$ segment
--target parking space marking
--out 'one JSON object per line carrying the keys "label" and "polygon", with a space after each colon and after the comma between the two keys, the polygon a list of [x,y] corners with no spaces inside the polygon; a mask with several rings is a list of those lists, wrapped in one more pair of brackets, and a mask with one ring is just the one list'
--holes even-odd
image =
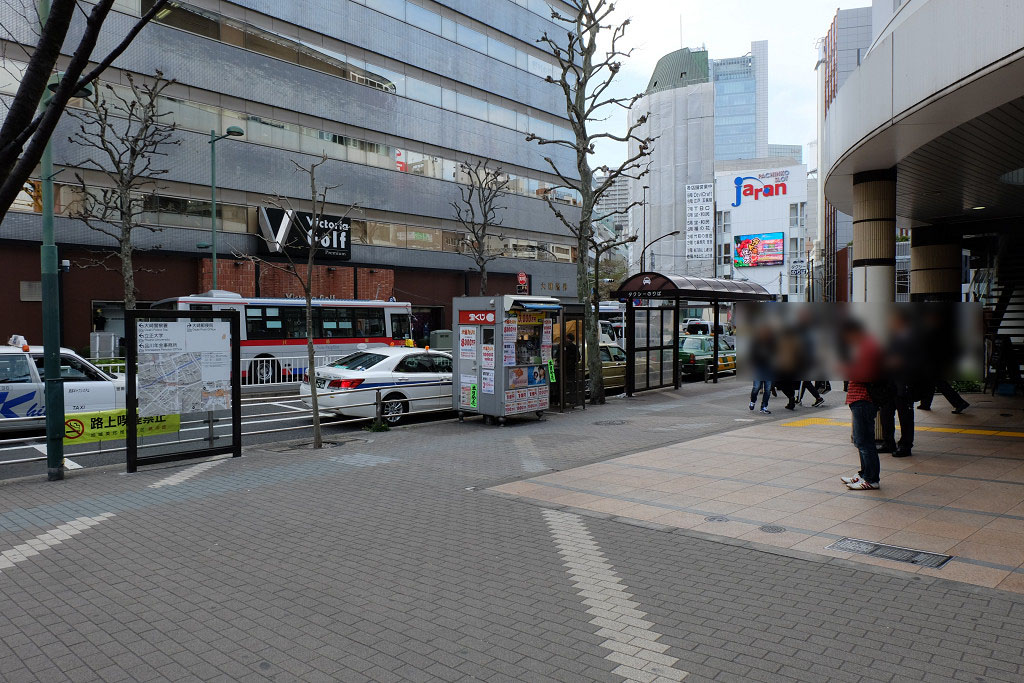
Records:
{"label": "parking space marking", "polygon": [[152,484],[147,487],[153,489],[177,485],[225,461],[224,459],[207,461],[184,469],[161,480]]}
{"label": "parking space marking", "polygon": [[43,551],[58,545],[89,528],[97,525],[114,516],[114,513],[104,513],[97,516],[89,517],[78,517],[69,522],[58,526],[37,536],[23,544],[17,545],[10,549],[0,553],[0,571],[9,568],[34,556],[38,555]]}
{"label": "parking space marking", "polygon": [[682,681],[689,673],[673,667],[679,659],[664,654],[669,646],[657,642],[662,635],[652,630],[654,623],[646,620],[647,615],[619,577],[589,532],[579,515],[553,510],[542,510],[551,534],[563,560],[563,564],[587,607],[587,613],[595,616],[589,623],[599,627],[596,634],[607,639],[600,646],[609,652],[604,658],[618,665],[612,672],[630,681],[653,682]]}
{"label": "parking space marking", "polygon": [[273,402],[265,404],[297,411],[303,411],[308,410],[304,407],[301,407],[287,404],[282,402]]}

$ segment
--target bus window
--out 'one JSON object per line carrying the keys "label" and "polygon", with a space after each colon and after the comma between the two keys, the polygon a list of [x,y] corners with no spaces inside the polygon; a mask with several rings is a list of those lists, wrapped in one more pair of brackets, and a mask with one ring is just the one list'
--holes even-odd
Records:
{"label": "bus window", "polygon": [[284,338],[289,339],[302,339],[306,338],[306,312],[304,306],[289,306],[281,308],[284,332]]}
{"label": "bus window", "polygon": [[373,308],[358,308],[354,310],[355,322],[355,337],[381,337],[385,336],[385,321],[383,309]]}
{"label": "bus window", "polygon": [[391,324],[392,330],[391,335],[393,339],[402,340],[411,338],[411,316],[406,313],[396,314],[398,313],[391,313]]}
{"label": "bus window", "polygon": [[280,307],[246,306],[245,312],[246,316],[246,339],[279,339],[284,338]]}
{"label": "bus window", "polygon": [[212,304],[189,304],[189,310],[204,311],[212,311],[213,307]]}

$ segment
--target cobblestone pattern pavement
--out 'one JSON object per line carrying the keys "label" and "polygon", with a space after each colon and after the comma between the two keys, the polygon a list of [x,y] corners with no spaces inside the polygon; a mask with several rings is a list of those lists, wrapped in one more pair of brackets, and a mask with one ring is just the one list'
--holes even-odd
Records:
{"label": "cobblestone pattern pavement", "polygon": [[[18,482],[0,486],[0,550],[7,550],[81,516],[116,515],[0,572],[0,681],[370,680],[621,681],[598,627],[565,566],[540,507],[470,489],[533,474],[538,467],[563,468],[727,429],[746,412],[739,383],[712,388],[686,387],[681,395],[663,394],[502,429],[473,422],[437,424],[373,435],[327,450],[254,450],[170,486],[147,488],[181,470],[158,468],[130,476],[107,470],[72,476],[64,483]],[[587,533],[625,586],[686,680],[1021,680],[1024,675],[1024,603],[1019,596],[934,579],[839,566],[591,516],[580,517]]]}

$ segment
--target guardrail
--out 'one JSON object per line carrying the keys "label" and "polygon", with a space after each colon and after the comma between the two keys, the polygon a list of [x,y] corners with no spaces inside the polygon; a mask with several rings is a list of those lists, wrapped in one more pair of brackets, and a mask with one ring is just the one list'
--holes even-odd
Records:
{"label": "guardrail", "polygon": [[[346,404],[345,408],[373,408],[373,415],[323,421],[325,417],[338,415],[333,408],[319,407],[322,426],[373,423],[379,425],[388,420],[385,406],[390,404],[448,399],[449,405],[433,408],[402,411],[400,418],[450,410],[452,381],[406,383],[392,386],[348,389],[333,391],[317,391],[318,399],[341,395],[366,395],[367,401]],[[260,435],[312,429],[312,408],[290,407],[286,410],[245,414],[245,408],[281,407],[276,403],[304,398],[294,394],[242,397],[242,438]],[[168,435],[140,437],[139,450],[179,444],[207,442],[213,445],[217,440],[230,438],[231,419],[229,415],[215,415],[211,413],[205,418],[182,420],[177,439],[167,439]],[[39,455],[0,461],[1,466],[45,461],[45,439],[39,435],[11,437],[0,439],[0,451],[33,448],[40,451]],[[101,443],[122,443],[118,446],[79,451],[65,450],[66,459],[116,453],[126,450],[122,438]],[[415,387],[438,387],[438,391],[424,396],[385,399],[389,394]],[[39,422],[41,417],[25,418],[2,418],[4,426],[24,422],[26,430]],[[191,436],[190,433],[205,431],[205,436]],[[265,427],[246,431],[246,427]],[[289,424],[303,419],[303,424]]]}
{"label": "guardrail", "polygon": [[[308,357],[304,354],[300,356],[276,356],[272,358],[242,358],[241,363],[242,385],[273,385],[298,383],[307,372]],[[121,357],[88,358],[91,363],[110,373],[126,374],[126,359]],[[330,354],[318,354],[314,356],[314,367],[321,367],[327,365],[356,351],[355,350],[342,353]]]}

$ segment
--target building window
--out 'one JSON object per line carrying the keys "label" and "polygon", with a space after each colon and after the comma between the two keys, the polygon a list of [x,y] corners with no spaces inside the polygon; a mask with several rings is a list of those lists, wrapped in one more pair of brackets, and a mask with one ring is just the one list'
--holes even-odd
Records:
{"label": "building window", "polygon": [[721,235],[727,235],[731,233],[731,211],[720,211],[716,213],[716,225],[717,233]]}
{"label": "building window", "polygon": [[791,231],[798,230],[804,230],[806,226],[806,202],[796,203],[790,204],[790,219],[789,226]]}
{"label": "building window", "polygon": [[720,245],[719,257],[718,259],[719,265],[730,265],[732,257],[732,245],[727,243]]}

